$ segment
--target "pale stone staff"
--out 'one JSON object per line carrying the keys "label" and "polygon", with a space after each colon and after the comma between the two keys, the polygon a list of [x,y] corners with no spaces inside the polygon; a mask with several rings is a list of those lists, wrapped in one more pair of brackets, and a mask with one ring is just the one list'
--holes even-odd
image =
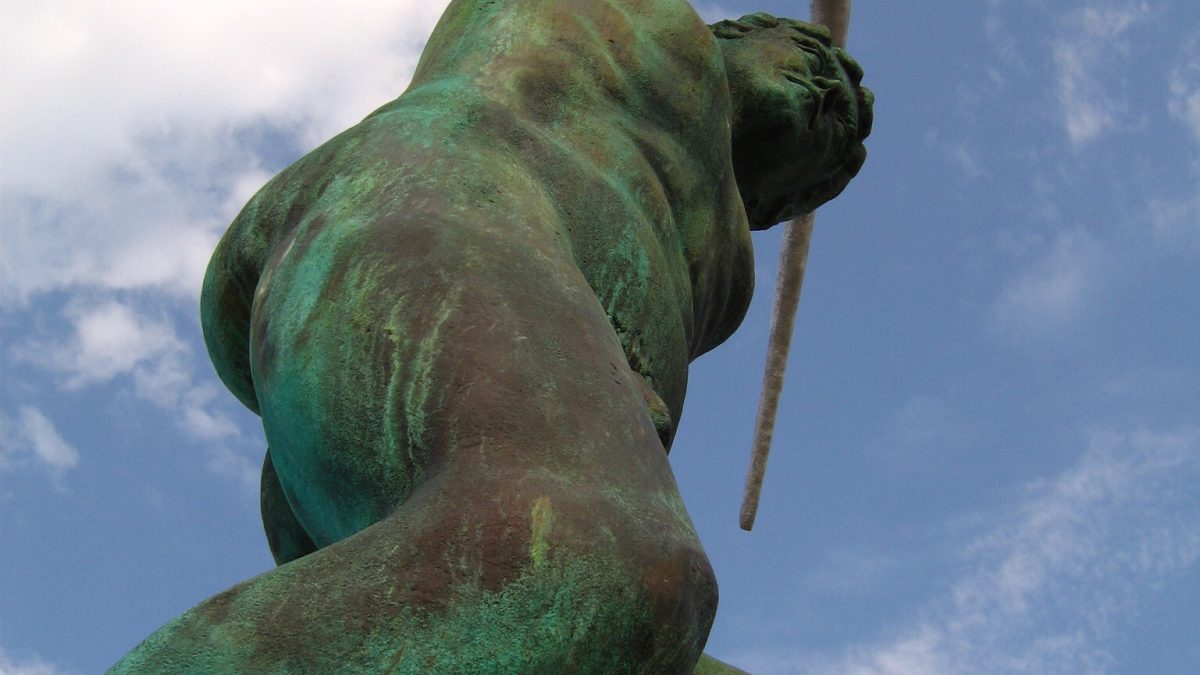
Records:
{"label": "pale stone staff", "polygon": [[[793,328],[803,281],[814,222],[814,214],[810,212],[794,219],[787,225],[782,243],[765,372],[757,418],[751,465],[746,480],[740,516],[740,527],[748,532],[752,529],[756,515],[776,418]],[[852,0],[814,0],[811,4],[811,22],[830,29],[833,46],[845,49]]]}

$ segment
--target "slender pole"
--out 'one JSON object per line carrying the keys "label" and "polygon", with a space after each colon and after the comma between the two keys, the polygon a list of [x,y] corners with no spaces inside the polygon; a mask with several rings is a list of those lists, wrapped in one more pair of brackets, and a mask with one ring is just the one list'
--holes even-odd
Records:
{"label": "slender pole", "polygon": [[[803,281],[814,222],[814,215],[810,213],[787,223],[781,248],[767,358],[757,418],[751,464],[746,480],[740,516],[740,528],[750,532],[755,521],[781,394],[788,355]],[[830,30],[834,46],[845,48],[851,5],[851,0],[813,0],[811,7],[811,22],[825,26]]]}
{"label": "slender pole", "polygon": [[846,45],[851,11],[851,0],[814,0],[811,4],[811,22],[826,27],[830,30],[834,46],[844,49]]}

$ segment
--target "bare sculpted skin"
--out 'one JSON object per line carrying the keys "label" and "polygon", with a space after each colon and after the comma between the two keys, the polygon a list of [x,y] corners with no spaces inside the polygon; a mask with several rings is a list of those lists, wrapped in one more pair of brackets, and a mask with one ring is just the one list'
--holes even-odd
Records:
{"label": "bare sculpted skin", "polygon": [[210,355],[223,382],[262,419],[269,449],[263,471],[263,520],[278,567],[208,599],[154,633],[116,666],[114,672],[689,673],[696,667],[716,610],[716,581],[678,493],[666,456],[683,405],[688,362],[726,339],[740,323],[750,297],[753,275],[749,233],[814,208],[840,191],[862,162],[871,105],[857,66],[814,27],[760,15],[707,27],[683,0],[454,0],[433,32],[408,91],[272,178],[241,212],[215,251],[202,292],[202,322]]}

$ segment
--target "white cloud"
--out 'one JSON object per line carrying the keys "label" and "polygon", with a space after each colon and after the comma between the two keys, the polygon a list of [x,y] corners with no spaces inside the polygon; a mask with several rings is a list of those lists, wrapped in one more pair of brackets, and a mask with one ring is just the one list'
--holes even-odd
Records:
{"label": "white cloud", "polygon": [[963,177],[972,179],[987,175],[984,163],[969,143],[965,141],[954,141],[943,139],[937,128],[932,128],[926,131],[924,138],[924,145],[929,149],[937,153]]}
{"label": "white cloud", "polygon": [[[26,313],[31,301],[51,291],[66,291],[65,315],[72,329],[64,339],[25,343],[11,350],[16,358],[56,374],[63,389],[129,385],[138,398],[174,414],[180,429],[210,447],[210,469],[248,485],[257,468],[222,443],[239,438],[238,426],[219,408],[217,387],[197,381],[191,349],[179,338],[171,312],[149,312],[145,308],[195,304],[206,263],[223,230],[239,209],[288,157],[326,140],[402,92],[446,0],[348,0],[341,3],[219,0],[190,4],[130,0],[102,3],[74,0],[50,3],[21,0],[6,3],[0,18],[0,133],[4,140],[4,161],[0,166],[0,309]],[[46,439],[47,457],[67,458]]]}
{"label": "white cloud", "polygon": [[1058,96],[1068,137],[1074,145],[1083,145],[1115,127],[1125,105],[1116,94],[1114,71],[1119,73],[1124,47],[1119,40],[1120,36],[1150,11],[1147,3],[1095,3],[1072,12],[1060,26],[1053,49],[1053,58],[1058,88]]}
{"label": "white cloud", "polygon": [[60,470],[72,468],[78,463],[79,457],[78,451],[62,437],[49,419],[32,406],[21,406],[19,413],[21,431],[31,444],[35,455],[44,464],[53,469]]}
{"label": "white cloud", "polygon": [[96,273],[96,280],[103,286],[116,289],[129,289],[157,287],[194,297],[198,296],[206,267],[219,238],[219,233],[210,227],[185,224],[145,233],[143,237],[112,253],[110,265]]}
{"label": "white cloud", "polygon": [[1174,200],[1162,199],[1150,200],[1149,209],[1152,241],[1159,250],[1173,254],[1193,255],[1200,251],[1200,195],[1193,197]]}
{"label": "white cloud", "polygon": [[223,446],[217,446],[210,455],[208,468],[215,474],[232,480],[240,486],[247,495],[257,498],[260,490],[261,464],[252,462],[243,455]]}
{"label": "white cloud", "polygon": [[1031,266],[1017,276],[1003,288],[992,309],[992,314],[999,327],[1015,336],[1047,336],[1066,326],[1079,316],[1103,281],[1101,277],[1106,256],[1100,244],[1080,229],[1059,234]]}
{"label": "white cloud", "polygon": [[[217,205],[207,204],[185,184],[167,185],[115,176],[100,181],[90,194],[71,199],[6,189],[0,204],[0,235],[6,248],[0,260],[0,306],[20,307],[38,294],[61,289],[72,291],[93,287],[114,290],[150,290],[193,302],[198,295],[205,265],[228,219],[216,216]],[[194,217],[190,214],[207,211],[207,216]],[[135,181],[137,185],[120,185],[124,180]]]}
{"label": "white cloud", "polygon": [[1078,461],[1053,479],[1030,484],[1014,505],[984,521],[991,525],[961,545],[963,573],[949,584],[946,592],[887,638],[830,655],[778,651],[746,654],[732,661],[760,673],[819,673],[904,674],[1109,672],[1115,661],[1108,647],[1153,607],[1155,590],[1195,574],[1200,558],[1200,502],[1193,488],[1200,477],[1200,429],[1189,428],[1160,433],[1146,431],[1093,433]]}
{"label": "white cloud", "polygon": [[[1200,192],[1192,189],[1179,194],[1158,196],[1149,200],[1148,208],[1151,239],[1156,249],[1163,253],[1190,256],[1200,252]],[[1169,90],[1167,108],[1171,116],[1186,128],[1197,148],[1200,149],[1200,39],[1193,39],[1184,49],[1179,62],[1171,71],[1168,77]],[[1193,173],[1200,168],[1200,157],[1193,155]]]}
{"label": "white cloud", "polygon": [[28,660],[22,661],[15,661],[10,658],[3,648],[0,648],[0,675],[58,675],[62,670],[36,656]]}
{"label": "white cloud", "polygon": [[879,585],[886,582],[899,564],[898,560],[877,550],[868,551],[844,548],[834,550],[824,556],[807,575],[807,587],[818,593],[830,593],[843,596],[848,595],[870,596],[877,592]]}
{"label": "white cloud", "polygon": [[62,375],[67,389],[77,389],[85,385],[108,381],[117,376],[134,373],[151,380],[160,380],[176,366],[174,362],[184,355],[187,349],[177,336],[171,323],[165,317],[153,318],[137,312],[129,305],[112,300],[93,306],[74,305],[68,308],[66,314],[73,327],[73,337],[62,344],[28,343],[17,354],[25,360],[41,364]]}
{"label": "white cloud", "polygon": [[1,303],[21,305],[38,293],[83,285],[112,289],[147,288],[194,298],[204,265],[219,234],[247,195],[246,185],[260,185],[265,176],[264,132],[298,148],[313,147],[403,91],[422,44],[446,2],[355,0],[340,3],[264,1],[249,4],[227,0],[190,4],[129,0],[101,4],[70,0],[56,3],[9,2],[0,16],[0,77],[6,85],[0,108],[5,160],[0,169],[0,217],[5,253],[0,271]]}
{"label": "white cloud", "polygon": [[1200,42],[1193,42],[1183,62],[1172,71],[1169,78],[1169,90],[1168,109],[1172,116],[1184,123],[1197,143],[1200,143]]}
{"label": "white cloud", "polygon": [[140,399],[174,414],[180,429],[210,447],[211,471],[257,486],[257,467],[223,444],[241,437],[231,416],[222,412],[216,386],[198,381],[191,349],[179,338],[172,312],[150,312],[145,307],[194,307],[207,261],[223,230],[249,197],[289,158],[328,139],[403,91],[446,0],[347,0],[343,2],[264,0],[249,3],[225,0],[186,4],[140,0],[43,2],[11,0],[0,14],[0,127],[4,157],[0,173],[0,309],[37,323],[30,304],[56,291],[65,293],[70,333],[60,339],[20,345],[11,354],[57,375],[62,388],[127,387]]}
{"label": "white cloud", "polygon": [[[1004,64],[1012,66],[1023,67],[1023,62],[1017,37],[1008,29],[1000,12],[1000,2],[996,0],[988,0],[988,13],[984,23],[984,31],[987,38]],[[989,75],[995,82],[1002,82],[1003,78],[996,69],[989,69]]]}
{"label": "white cloud", "polygon": [[925,395],[918,395],[909,399],[895,414],[892,431],[889,435],[900,447],[910,450],[934,451],[938,446],[954,439],[961,434],[951,411],[944,401],[936,397]]}
{"label": "white cloud", "polygon": [[190,388],[181,398],[182,426],[192,436],[201,440],[214,441],[237,436],[238,428],[230,419],[210,410],[210,402],[220,394],[225,394],[211,387],[200,386]]}
{"label": "white cloud", "polygon": [[953,450],[961,445],[965,435],[962,423],[953,407],[945,397],[917,393],[905,400],[882,418],[879,431],[869,443],[875,460],[887,463],[905,472],[915,466],[936,466],[946,459]]}
{"label": "white cloud", "polygon": [[52,3],[7,2],[3,25],[5,98],[3,104],[8,162],[19,169],[5,175],[5,183],[44,192],[58,190],[70,183],[88,182],[116,165],[136,169],[155,162],[141,146],[147,137],[198,134],[201,141],[220,136],[227,126],[271,120],[295,126],[309,145],[325,140],[403,90],[422,43],[446,2],[355,0],[340,3],[265,1],[248,3],[219,0],[194,5],[137,0],[126,0],[99,5],[81,0]]}
{"label": "white cloud", "polygon": [[51,420],[34,406],[24,405],[19,408],[16,418],[12,419],[0,412],[0,469],[9,468],[26,462],[29,457],[56,477],[79,464],[79,454],[76,448],[64,439]]}
{"label": "white cloud", "polygon": [[960,169],[962,174],[971,178],[976,178],[982,176],[986,173],[982,167],[982,163],[976,154],[965,141],[948,146],[945,150],[949,161]]}
{"label": "white cloud", "polygon": [[[177,425],[193,439],[209,443],[236,439],[240,431],[232,419],[217,409],[218,389],[210,384],[196,382],[190,348],[178,337],[170,320],[163,315],[153,316],[128,303],[110,299],[90,306],[77,303],[68,306],[65,315],[72,328],[71,335],[60,343],[28,342],[13,351],[17,359],[39,366],[58,375],[60,387],[68,391],[101,385],[120,386],[119,380],[126,379],[138,398],[175,415]],[[54,441],[51,428],[43,434],[35,416],[26,424],[24,412],[22,429],[38,429],[37,437],[26,431],[26,438],[41,438],[47,463],[54,457],[63,462],[68,455]],[[236,471],[226,470],[234,464],[233,451],[218,444],[213,450],[213,472],[232,476],[245,483],[242,466]]]}

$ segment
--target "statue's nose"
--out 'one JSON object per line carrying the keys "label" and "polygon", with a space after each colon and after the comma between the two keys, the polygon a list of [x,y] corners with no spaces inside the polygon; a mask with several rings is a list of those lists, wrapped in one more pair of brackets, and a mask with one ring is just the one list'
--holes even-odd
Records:
{"label": "statue's nose", "polygon": [[857,122],[859,137],[860,141],[866,139],[871,133],[873,121],[873,106],[875,98],[873,92],[869,89],[865,87],[859,87],[857,93]]}
{"label": "statue's nose", "polygon": [[817,82],[823,92],[819,105],[819,115],[833,115],[844,117],[852,114],[852,101],[847,93],[845,84],[837,80],[830,80],[823,78],[818,78]]}

